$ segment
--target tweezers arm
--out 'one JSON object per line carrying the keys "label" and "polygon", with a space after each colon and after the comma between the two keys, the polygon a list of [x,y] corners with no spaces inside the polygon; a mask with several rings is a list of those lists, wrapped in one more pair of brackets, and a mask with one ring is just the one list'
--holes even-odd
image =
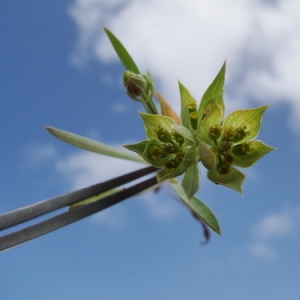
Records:
{"label": "tweezers arm", "polygon": [[81,206],[42,222],[31,226],[10,234],[0,237],[0,251],[5,250],[12,247],[30,240],[53,231],[67,225],[91,215],[120,202],[135,195],[136,195],[157,184],[157,180],[155,176],[151,178],[111,195],[89,204]]}
{"label": "tweezers arm", "polygon": [[96,184],[89,187],[85,188],[60,196],[46,200],[38,202],[34,204],[9,212],[0,215],[0,230],[6,229],[10,227],[21,223],[55,210],[65,206],[68,206],[72,204],[85,199],[109,190],[124,184],[132,181],[138,178],[157,171],[157,169],[151,166],[150,166],[109,180],[102,183]]}

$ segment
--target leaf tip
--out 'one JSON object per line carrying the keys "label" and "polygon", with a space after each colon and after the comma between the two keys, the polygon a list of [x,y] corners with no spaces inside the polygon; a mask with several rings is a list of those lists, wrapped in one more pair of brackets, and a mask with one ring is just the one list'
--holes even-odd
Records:
{"label": "leaf tip", "polygon": [[52,134],[55,129],[54,128],[54,127],[49,126],[45,126],[45,128],[48,132]]}

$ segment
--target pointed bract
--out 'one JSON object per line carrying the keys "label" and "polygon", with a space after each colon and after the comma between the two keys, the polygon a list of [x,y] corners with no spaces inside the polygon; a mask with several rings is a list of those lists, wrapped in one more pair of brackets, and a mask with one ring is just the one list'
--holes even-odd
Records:
{"label": "pointed bract", "polygon": [[[226,63],[225,61],[219,72],[213,81],[205,92],[202,98],[198,109],[198,114],[201,121],[205,112],[210,104],[215,101],[215,97],[222,96],[223,96],[223,92],[225,79],[226,67]],[[223,101],[223,97],[220,97],[217,102],[223,111],[225,110],[225,106]]]}
{"label": "pointed bract", "polygon": [[221,184],[222,185],[233,189],[242,194],[242,186],[246,177],[244,174],[235,168],[229,166],[230,170],[226,174],[222,174],[217,170],[217,166],[213,167],[213,168],[209,169],[207,175],[208,179],[217,184]]}

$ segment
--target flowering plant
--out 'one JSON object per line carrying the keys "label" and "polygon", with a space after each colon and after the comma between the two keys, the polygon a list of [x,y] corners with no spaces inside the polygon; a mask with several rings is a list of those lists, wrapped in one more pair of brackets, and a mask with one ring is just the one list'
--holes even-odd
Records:
{"label": "flowering plant", "polygon": [[[120,41],[105,27],[106,33],[125,68],[123,79],[127,94],[133,99],[142,103],[147,113],[140,113],[146,130],[147,139],[124,147],[136,153],[134,155],[95,141],[64,131],[51,127],[47,127],[48,131],[58,138],[78,147],[101,154],[148,164],[157,168],[157,180],[159,184],[167,180],[183,202],[199,220],[216,232],[221,233],[219,222],[210,208],[195,195],[200,187],[200,178],[199,161],[207,170],[208,179],[217,184],[223,185],[242,193],[242,185],[246,177],[237,167],[248,168],[265,155],[275,149],[259,140],[255,140],[260,131],[263,115],[268,106],[263,106],[252,109],[240,110],[233,112],[224,119],[225,107],[223,96],[223,90],[225,79],[226,64],[224,63],[217,75],[205,92],[199,104],[187,88],[179,81],[179,88],[181,99],[181,111],[179,117],[161,94],[155,91],[154,81],[150,73],[142,74],[134,61]],[[182,180],[175,179],[182,174]],[[75,205],[85,205],[87,201]],[[156,104],[160,103],[160,109]]]}

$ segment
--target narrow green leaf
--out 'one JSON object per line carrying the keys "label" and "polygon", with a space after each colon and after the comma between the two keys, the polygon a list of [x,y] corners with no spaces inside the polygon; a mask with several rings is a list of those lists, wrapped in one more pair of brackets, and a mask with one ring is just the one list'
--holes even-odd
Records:
{"label": "narrow green leaf", "polygon": [[[225,79],[226,66],[226,62],[225,61],[219,72],[213,81],[205,92],[200,103],[198,111],[200,119],[201,121],[204,112],[207,107],[210,103],[212,98],[217,97],[215,96],[223,95],[223,90]],[[221,110],[225,111],[225,105],[224,107],[223,97],[221,97],[218,101],[218,105],[223,109]]]}
{"label": "narrow green leaf", "polygon": [[64,141],[79,148],[93,152],[108,156],[129,160],[141,163],[146,163],[141,157],[137,156],[104,144],[72,133],[55,128],[47,126],[46,128],[51,134],[59,139]]}
{"label": "narrow green leaf", "polygon": [[243,155],[237,155],[239,154],[236,148],[237,147],[242,147],[242,145],[235,146],[233,149],[233,153],[235,154],[235,160],[234,162],[237,166],[246,168],[251,166],[264,156],[271,151],[275,150],[275,148],[269,146],[259,140],[258,140],[253,141],[248,143],[250,148],[249,152],[247,154]]}
{"label": "narrow green leaf", "polygon": [[195,162],[189,167],[187,171],[184,175],[182,182],[182,185],[188,198],[189,199],[194,196],[197,191],[199,190],[200,186],[200,182],[199,171],[197,162]]}
{"label": "narrow green leaf", "polygon": [[121,190],[122,189],[112,189],[103,193],[98,194],[100,195],[95,195],[93,196],[80,201],[73,204],[69,207],[70,210],[76,208],[80,206],[86,205],[93,202],[100,200],[105,197],[109,196]]}
{"label": "narrow green leaf", "polygon": [[[104,27],[104,30],[108,37],[117,54],[119,58],[123,64],[126,70],[133,72],[135,74],[141,74],[136,64],[126,49],[117,37],[108,29]],[[132,99],[136,100],[141,101],[144,107],[148,113],[158,114],[158,111],[152,97],[154,90],[154,83],[151,75],[149,72],[146,74],[142,74],[144,78],[148,78],[150,80],[147,82],[152,84],[147,86],[149,94],[145,95],[143,95],[142,99],[139,99],[133,95],[129,93],[128,94]]]}
{"label": "narrow green leaf", "polygon": [[207,175],[208,179],[215,183],[231,188],[242,194],[242,185],[246,177],[243,173],[236,169],[237,168],[230,167],[230,171],[226,174],[221,174],[217,171],[217,167],[216,166],[208,170]]}
{"label": "narrow green leaf", "polygon": [[193,197],[189,200],[181,184],[178,180],[174,179],[170,180],[169,181],[169,182],[171,186],[175,191],[181,200],[184,205],[192,212],[204,223],[218,234],[221,234],[221,229],[217,218],[212,211],[206,204],[196,197],[195,196]]}
{"label": "narrow green leaf", "polygon": [[132,58],[126,49],[116,36],[108,29],[104,27],[104,30],[108,37],[118,56],[126,69],[133,72],[137,74],[141,73],[140,72],[137,66]]}
{"label": "narrow green leaf", "polygon": [[[97,201],[101,201],[101,199],[114,194],[122,190],[122,188],[115,188],[99,194],[100,195],[95,195],[91,197],[85,199],[70,205],[69,210],[76,208],[80,206],[86,205],[93,202]],[[135,196],[146,194],[150,191],[156,190],[160,185],[161,184],[157,184],[153,186],[144,190],[140,193]]]}

